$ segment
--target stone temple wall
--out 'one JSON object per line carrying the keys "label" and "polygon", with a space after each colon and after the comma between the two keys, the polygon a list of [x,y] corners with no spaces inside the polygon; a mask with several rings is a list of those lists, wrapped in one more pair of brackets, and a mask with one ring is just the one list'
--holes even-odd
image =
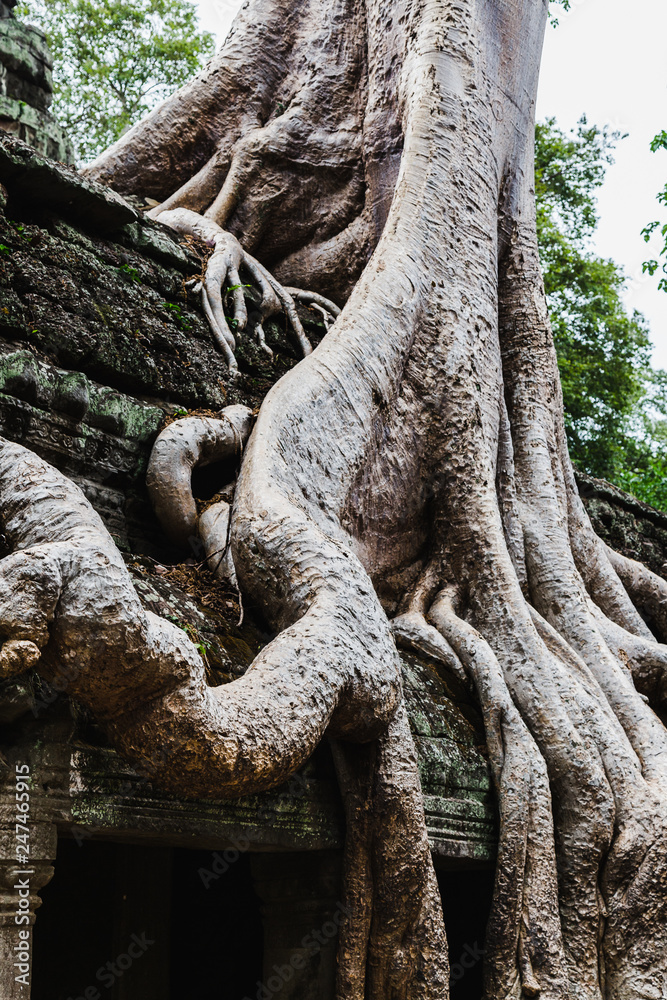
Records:
{"label": "stone temple wall", "polygon": [[55,160],[70,163],[74,161],[72,146],[55,118],[49,110],[53,101],[52,60],[44,33],[36,26],[22,23],[14,17],[11,10],[17,0],[0,0],[0,129],[13,135]]}

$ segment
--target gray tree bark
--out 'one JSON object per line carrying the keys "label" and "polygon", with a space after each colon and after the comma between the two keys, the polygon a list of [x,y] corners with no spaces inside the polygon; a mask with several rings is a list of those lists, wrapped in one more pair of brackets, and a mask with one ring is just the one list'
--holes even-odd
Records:
{"label": "gray tree bark", "polygon": [[[17,672],[36,662],[47,678],[66,659],[77,677],[70,691],[91,707],[124,754],[147,762],[163,785],[182,794],[236,794],[282,782],[326,735],[332,740],[347,811],[346,898],[352,915],[341,935],[338,982],[340,1000],[447,997],[445,933],[427,841],[414,749],[402,704],[397,644],[420,648],[473,681],[482,707],[500,810],[500,845],[492,916],[488,927],[485,996],[490,1000],[522,997],[627,1000],[667,996],[667,733],[656,713],[665,698],[666,582],[607,550],[595,535],[577,493],[565,442],[561,395],[537,252],[533,182],[533,115],[547,0],[254,0],[239,14],[229,39],[204,71],[88,168],[94,178],[162,202],[154,214],[186,210],[204,216],[201,233],[225,250],[220,283],[245,265],[267,298],[297,284],[345,306],[323,343],[269,392],[245,449],[229,528],[235,575],[279,632],[242,678],[222,688],[208,689],[199,655],[180,630],[142,610],[113,544],[77,489],[28,452],[6,442],[0,453],[0,512],[15,553],[0,563],[0,623],[6,639],[0,671]],[[167,460],[152,481],[178,533],[192,512],[173,483]],[[229,425],[188,444],[188,457],[228,439]],[[635,607],[646,609],[662,633],[654,638]]]}

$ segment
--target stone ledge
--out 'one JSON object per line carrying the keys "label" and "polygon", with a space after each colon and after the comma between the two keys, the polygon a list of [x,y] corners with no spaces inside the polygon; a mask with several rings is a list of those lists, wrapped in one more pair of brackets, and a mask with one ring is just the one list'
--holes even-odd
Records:
{"label": "stone ledge", "polygon": [[584,501],[592,499],[602,499],[616,507],[620,507],[640,519],[648,521],[663,529],[667,530],[667,513],[660,511],[604,480],[598,479],[575,470],[575,476],[580,495]]}
{"label": "stone ledge", "polygon": [[7,135],[26,143],[39,154],[69,163],[73,162],[73,150],[62,129],[56,120],[48,111],[33,107],[24,101],[0,95],[0,128]]}
{"label": "stone ledge", "polygon": [[0,132],[0,181],[9,188],[11,196],[33,203],[41,204],[105,231],[117,229],[138,219],[138,213],[119,195],[110,189],[84,178],[73,168],[49,159],[19,140]]}
{"label": "stone ledge", "polygon": [[28,350],[8,350],[0,343],[0,393],[23,401],[49,415],[59,414],[74,421],[76,425],[84,425],[127,440],[135,452],[139,446],[152,444],[166,410],[93,382],[82,373],[57,368],[37,358]]}
{"label": "stone ledge", "polygon": [[[164,845],[220,848],[244,840],[248,850],[306,851],[342,848],[344,823],[340,799],[328,758],[317,752],[287,784],[265,793],[224,800],[202,799],[189,801],[159,790],[110,748],[93,744],[94,728],[83,734],[69,714],[67,702],[62,698],[44,710],[42,725],[18,740],[24,759],[30,759],[37,785],[33,793],[35,816],[77,837],[150,842]],[[408,716],[426,714],[441,736],[419,737],[418,748],[422,756],[426,740],[430,745],[429,761],[420,760],[428,837],[437,866],[491,864],[496,852],[496,809],[486,762],[474,745],[482,734],[468,722],[445,692],[444,683],[432,674],[431,668],[412,659],[403,668],[413,681],[420,672],[425,686],[417,704],[406,690]],[[472,760],[460,756],[460,745],[469,743]]]}
{"label": "stone ledge", "polygon": [[114,235],[122,242],[122,244],[154,259],[168,267],[176,268],[186,274],[198,271],[200,263],[197,258],[189,254],[175,241],[171,232],[166,226],[156,221],[140,216],[137,222],[126,225]]}

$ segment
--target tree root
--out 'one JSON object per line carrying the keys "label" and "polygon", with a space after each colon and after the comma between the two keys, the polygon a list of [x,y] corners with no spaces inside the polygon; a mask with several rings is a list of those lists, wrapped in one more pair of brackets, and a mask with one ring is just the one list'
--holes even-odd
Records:
{"label": "tree root", "polygon": [[218,418],[190,417],[176,421],[163,430],[154,444],[147,471],[146,485],[155,513],[169,539],[182,548],[196,549],[198,541],[202,542],[209,569],[222,581],[239,589],[230,546],[231,510],[229,503],[223,500],[211,505],[199,516],[191,485],[191,477],[193,469],[230,457],[237,457],[239,464],[252,426],[253,414],[246,406],[236,405],[223,409]]}
{"label": "tree root", "polygon": [[528,729],[510,697],[500,665],[490,646],[476,630],[454,613],[454,594],[446,589],[436,599],[429,611],[428,617],[450,644],[474,681],[483,712],[492,773],[501,809],[497,875],[491,921],[487,929],[487,945],[490,957],[485,966],[485,997],[504,998],[527,996],[560,996],[565,991],[564,956],[558,908],[551,797],[546,766]]}
{"label": "tree root", "polygon": [[191,484],[192,471],[199,466],[204,466],[235,456],[240,463],[244,446],[249,436],[254,418],[251,409],[238,405],[225,408],[217,418],[201,417],[189,417],[175,421],[160,433],[153,447],[146,475],[147,490],[157,517],[169,539],[175,544],[186,550],[199,535],[199,518]]}
{"label": "tree root", "polygon": [[428,622],[421,612],[411,610],[393,619],[391,623],[392,632],[399,648],[403,648],[436,661],[441,666],[450,671],[468,686],[469,678],[458,657],[441,632]]}
{"label": "tree root", "polygon": [[[334,741],[333,749],[339,783],[344,797],[347,829],[344,862],[344,902],[352,916],[341,929],[338,955],[336,1000],[395,997],[446,997],[448,990],[449,968],[439,892],[430,856],[415,749],[409,728],[405,707],[402,703],[384,735],[373,745],[360,747]],[[402,899],[402,906],[396,907],[395,899]]]}
{"label": "tree root", "polygon": [[661,640],[667,643],[667,582],[642,564],[623,555],[606,546],[607,554],[610,562],[630,596],[647,615],[655,626]]}
{"label": "tree root", "polygon": [[[247,448],[234,499],[230,544],[239,581],[279,632],[243,677],[217,694],[203,689],[191,651],[157,657],[159,627],[139,611],[118,581],[118,606],[131,608],[113,633],[117,605],[92,597],[109,575],[88,555],[73,585],[71,544],[49,549],[47,536],[4,561],[0,580],[24,583],[26,598],[14,612],[5,588],[8,635],[85,659],[98,637],[91,623],[106,622],[94,683],[79,681],[75,691],[98,712],[125,753],[149,757],[156,747],[169,747],[170,760],[157,769],[164,784],[190,793],[265,787],[299,765],[323,733],[363,744],[336,754],[348,819],[346,867],[352,922],[343,932],[338,993],[347,1000],[439,1000],[446,995],[443,937],[417,787],[415,758],[401,713],[399,671],[394,639],[376,592],[396,617],[393,636],[455,672],[466,669],[480,696],[499,801],[501,840],[486,958],[486,1000],[533,995],[549,1000],[656,1000],[664,995],[667,972],[667,746],[664,728],[635,687],[635,680],[657,698],[662,659],[632,598],[665,639],[664,585],[602,547],[582,507],[567,454],[560,389],[536,247],[533,178],[534,99],[547,4],[328,0],[257,0],[242,15],[214,64],[91,167],[93,177],[163,198],[161,219],[207,240],[219,254],[205,283],[204,302],[219,345],[233,369],[235,342],[224,315],[222,287],[238,284],[241,264],[261,291],[257,339],[265,316],[282,307],[294,327],[294,298],[219,227],[224,225],[290,285],[309,283],[342,299],[362,274],[330,336],[267,394]],[[77,593],[89,594],[88,625],[68,610]],[[84,518],[79,526],[92,552],[112,561]],[[124,659],[126,644],[148,647],[148,661]],[[238,287],[233,308],[240,326],[249,322]],[[0,475],[0,510],[14,502]]]}
{"label": "tree root", "polygon": [[4,642],[0,650],[0,679],[6,679],[20,675],[31,669],[37,662],[41,655],[39,647],[34,643],[28,640],[21,640],[14,639]]}
{"label": "tree root", "polygon": [[212,505],[203,512],[199,520],[199,532],[206,556],[207,563],[210,570],[218,579],[240,591],[232,556],[230,543],[231,525],[231,507],[227,502],[221,501]]}
{"label": "tree root", "polygon": [[248,326],[249,316],[239,270],[244,267],[253,279],[261,294],[260,304],[251,312],[252,332],[257,342],[267,353],[272,354],[266,343],[263,325],[267,318],[283,310],[304,356],[313,351],[297,313],[293,297],[262,265],[244,250],[238,240],[210,219],[184,208],[165,210],[159,208],[150,213],[179,234],[194,236],[214,249],[207,263],[202,290],[202,302],[215,342],[225,358],[231,372],[237,372],[238,366],[234,354],[236,342],[225,313],[223,294],[227,287],[233,298],[233,321],[237,330],[242,331]]}
{"label": "tree root", "polygon": [[[501,345],[508,415],[512,431],[513,472],[516,509],[523,536],[525,593],[529,595],[533,627],[550,654],[550,665],[529,637],[531,627],[522,625],[524,654],[517,663],[516,628],[501,628],[488,639],[502,660],[509,687],[549,767],[556,823],[560,914],[565,954],[574,995],[612,1000],[656,996],[666,977],[664,916],[667,899],[667,853],[665,841],[667,758],[667,732],[636,689],[634,681],[654,686],[666,651],[658,649],[615,571],[619,561],[595,536],[577,493],[566,449],[557,367],[542,293],[534,228],[517,224],[501,272]],[[649,892],[644,861],[651,856],[654,882],[645,902],[654,915],[651,925],[637,913],[639,885]],[[538,685],[551,717],[547,721],[532,702],[531,685]],[[488,617],[489,604],[481,591],[475,596],[476,616]],[[645,664],[653,649],[652,677]],[[518,614],[521,605],[512,599],[513,614]]]}
{"label": "tree root", "polygon": [[[301,617],[261,651],[244,677],[227,686],[207,688],[200,655],[182,630],[142,609],[119,553],[103,525],[78,488],[25,448],[0,439],[0,506],[5,534],[15,551],[0,563],[0,631],[5,638],[0,661],[8,674],[31,667],[39,654],[38,669],[48,679],[65,666],[70,695],[89,706],[119,749],[165,787],[184,796],[233,796],[278,785],[312,753],[326,731],[338,738],[369,742],[382,734],[377,750],[379,765],[374,777],[374,828],[370,850],[376,923],[363,945],[368,952],[370,996],[404,995],[418,1000],[425,982],[446,993],[447,957],[439,898],[428,847],[414,747],[400,701],[399,666],[388,629],[381,636],[382,615],[362,568],[339,542],[316,537],[317,550],[328,549],[326,578],[305,569],[309,599]],[[166,436],[184,468],[203,449],[200,424]],[[386,907],[387,898],[399,885],[410,905],[398,915]],[[207,429],[206,444],[228,447],[228,430]],[[359,936],[357,907],[351,903],[349,924],[342,938]],[[152,471],[166,462],[169,449],[162,448]],[[397,947],[403,948],[403,962],[395,964]],[[364,983],[349,996],[363,997]],[[358,582],[349,593],[350,573]]]}
{"label": "tree root", "polygon": [[291,287],[287,287],[285,290],[295,301],[299,301],[317,310],[322,316],[327,332],[341,311],[338,306],[329,299],[317,293]]}
{"label": "tree root", "polygon": [[[263,649],[243,678],[220,688],[207,688],[201,658],[182,630],[142,608],[121,557],[102,522],[75,485],[24,448],[0,439],[0,503],[6,535],[16,551],[0,563],[0,629],[6,641],[5,663],[13,663],[19,650],[27,667],[35,658],[31,646],[6,645],[8,640],[32,643],[43,652],[38,666],[48,680],[59,664],[71,664],[69,694],[89,705],[121,750],[134,760],[142,760],[161,784],[187,796],[236,795],[273,786],[286,779],[315,749],[328,726],[342,735],[370,739],[383,730],[396,707],[400,686],[396,655],[387,632],[385,670],[378,675],[374,659],[359,646],[349,622],[354,620],[330,581],[320,581],[306,614]],[[295,699],[292,678],[300,675],[302,695]],[[337,557],[349,568],[350,555],[340,552]],[[369,622],[373,592],[366,589]],[[308,700],[309,710],[304,716],[301,698]],[[166,745],[170,749],[163,758],[158,749]]]}

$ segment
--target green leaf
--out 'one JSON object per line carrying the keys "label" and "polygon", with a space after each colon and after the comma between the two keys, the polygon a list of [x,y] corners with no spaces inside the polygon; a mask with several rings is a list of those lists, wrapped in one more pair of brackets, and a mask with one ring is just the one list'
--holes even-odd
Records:
{"label": "green leaf", "polygon": [[119,273],[128,280],[135,283],[141,283],[141,278],[137,269],[123,263],[118,269]]}
{"label": "green leaf", "polygon": [[[642,231],[645,241],[649,242],[654,233],[659,230],[663,243],[658,255],[665,258],[664,271],[667,264],[667,222],[663,224],[659,221],[654,221],[646,226]],[[651,151],[656,152],[661,149],[667,149],[667,132],[663,130],[655,136],[650,145]],[[658,269],[660,263],[654,259],[643,263],[643,272],[654,275]],[[658,202],[662,205],[667,206],[667,184],[664,189],[656,195]],[[667,291],[667,282],[661,278],[657,288],[662,291]]]}

